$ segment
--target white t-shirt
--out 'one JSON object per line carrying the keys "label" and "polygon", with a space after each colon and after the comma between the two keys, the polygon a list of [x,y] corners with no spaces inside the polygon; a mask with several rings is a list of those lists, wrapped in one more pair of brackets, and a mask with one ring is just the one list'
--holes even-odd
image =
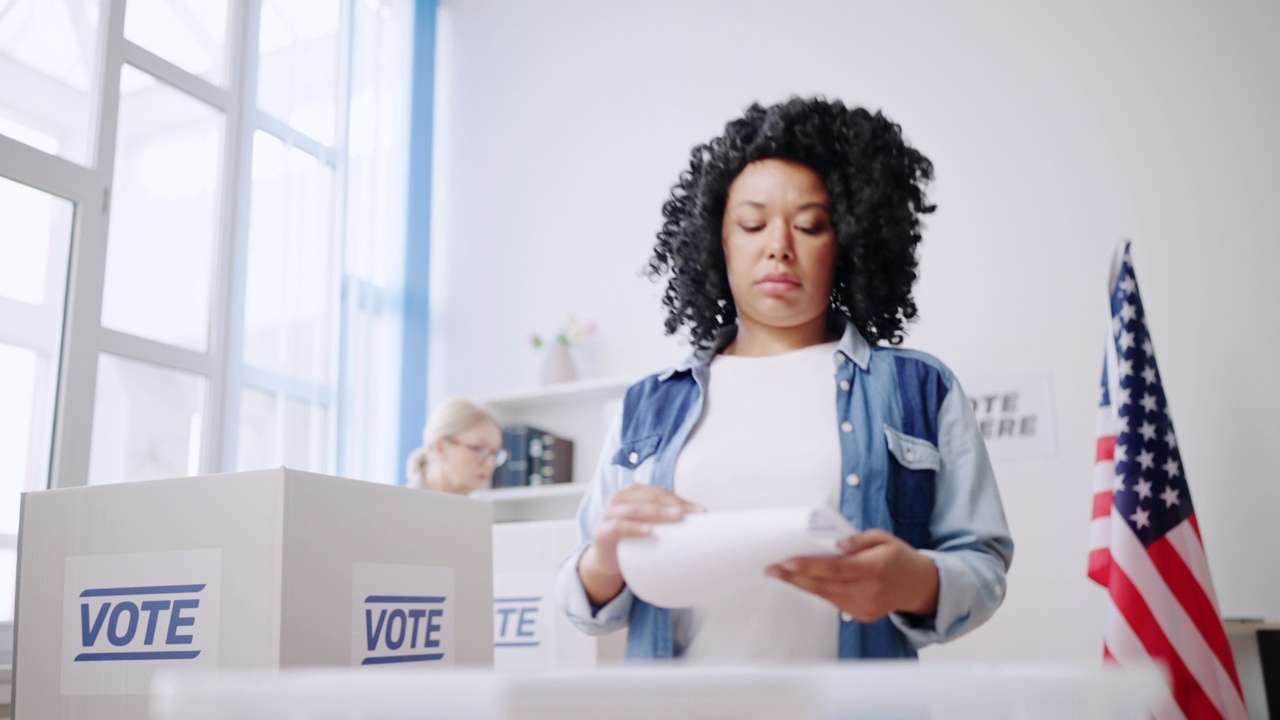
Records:
{"label": "white t-shirt", "polygon": [[[841,460],[833,375],[837,343],[831,342],[765,358],[717,355],[712,361],[702,416],[678,458],[674,472],[674,493],[714,511],[754,509],[825,504],[839,507]],[[756,586],[721,601],[673,612],[674,640],[688,659],[714,661],[785,661],[830,660],[838,657],[839,610],[825,600],[762,574]]]}

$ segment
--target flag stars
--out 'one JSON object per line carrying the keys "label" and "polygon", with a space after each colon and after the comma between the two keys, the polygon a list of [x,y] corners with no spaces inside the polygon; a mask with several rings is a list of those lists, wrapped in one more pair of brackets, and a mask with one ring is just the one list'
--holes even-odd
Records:
{"label": "flag stars", "polygon": [[1154,440],[1156,435],[1156,430],[1155,425],[1145,420],[1140,427],[1139,432],[1146,441]]}
{"label": "flag stars", "polygon": [[1155,413],[1158,405],[1158,399],[1153,395],[1149,393],[1145,393],[1140,403],[1146,411],[1148,413]]}
{"label": "flag stars", "polygon": [[1114,487],[1111,493],[1112,506],[1131,532],[1145,545],[1156,541],[1188,519],[1192,512],[1192,501],[1184,476],[1162,380],[1126,245],[1120,251],[1123,257],[1116,268],[1109,302],[1107,360],[1103,369],[1103,410],[1111,413],[1106,423],[1100,423],[1100,447],[1109,441],[1114,451],[1107,453],[1111,461],[1100,460],[1099,467],[1106,471],[1105,481]]}
{"label": "flag stars", "polygon": [[1149,511],[1139,508],[1128,518],[1135,523],[1138,529],[1141,529],[1150,526],[1150,515]]}
{"label": "flag stars", "polygon": [[1154,466],[1154,453],[1144,449],[1138,455],[1137,460],[1143,469],[1152,469]]}
{"label": "flag stars", "polygon": [[1144,478],[1136,482],[1134,489],[1138,495],[1139,499],[1150,498],[1152,497],[1152,483]]}

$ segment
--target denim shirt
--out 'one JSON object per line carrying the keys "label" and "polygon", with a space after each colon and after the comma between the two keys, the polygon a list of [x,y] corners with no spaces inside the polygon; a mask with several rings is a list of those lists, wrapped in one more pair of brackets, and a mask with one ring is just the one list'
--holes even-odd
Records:
{"label": "denim shirt", "polygon": [[[866,625],[842,613],[839,625],[839,658],[915,657],[918,647],[951,640],[987,621],[1001,603],[1013,549],[990,462],[968,400],[951,372],[938,359],[917,351],[870,346],[849,323],[834,355],[834,391],[840,435],[842,475],[831,480],[840,485],[840,511],[860,529],[884,528],[907,542],[934,561],[940,580],[936,613],[929,617],[895,613]],[[644,602],[626,589],[601,608],[590,604],[576,569],[611,494],[633,483],[647,483],[672,491],[675,461],[699,419],[712,357],[731,342],[737,328],[727,328],[712,348],[699,349],[678,366],[631,385],[608,433],[592,483],[578,510],[579,544],[563,561],[556,581],[559,606],[579,629],[597,636],[629,625],[627,659],[671,658],[684,652],[674,645],[670,611]]]}

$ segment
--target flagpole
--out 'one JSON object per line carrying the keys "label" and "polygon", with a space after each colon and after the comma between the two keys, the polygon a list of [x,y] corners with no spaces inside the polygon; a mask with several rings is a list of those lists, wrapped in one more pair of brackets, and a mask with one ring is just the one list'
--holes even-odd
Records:
{"label": "flagpole", "polygon": [[[1130,246],[1130,240],[1126,239],[1122,239],[1117,244],[1113,253],[1113,257],[1110,268],[1107,291],[1109,295],[1114,291],[1118,276],[1121,271],[1125,257],[1128,254]],[[1110,307],[1108,307],[1108,313],[1110,317]]]}
{"label": "flagpole", "polygon": [[1107,290],[1108,303],[1106,309],[1106,333],[1107,341],[1105,347],[1106,374],[1109,395],[1113,400],[1110,406],[1110,413],[1112,425],[1108,432],[1114,433],[1118,431],[1120,420],[1118,412],[1119,407],[1114,400],[1118,395],[1121,385],[1121,380],[1118,370],[1118,360],[1116,342],[1116,333],[1113,327],[1113,314],[1111,304],[1111,297],[1116,290],[1116,285],[1130,247],[1130,240],[1123,239],[1118,242],[1114,251],[1110,269]]}

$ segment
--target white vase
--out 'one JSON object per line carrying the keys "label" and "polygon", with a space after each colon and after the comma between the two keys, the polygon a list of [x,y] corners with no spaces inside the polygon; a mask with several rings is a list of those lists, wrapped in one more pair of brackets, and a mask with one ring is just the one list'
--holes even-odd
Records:
{"label": "white vase", "polygon": [[542,384],[548,384],[571,381],[577,378],[577,373],[572,356],[567,345],[552,340],[545,348],[541,377]]}

